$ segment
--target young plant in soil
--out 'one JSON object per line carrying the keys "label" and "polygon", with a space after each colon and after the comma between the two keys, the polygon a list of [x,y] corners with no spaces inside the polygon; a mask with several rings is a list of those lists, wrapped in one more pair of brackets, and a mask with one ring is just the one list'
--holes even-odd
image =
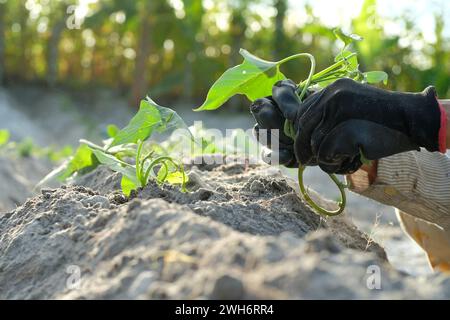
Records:
{"label": "young plant in soil", "polygon": [[[307,58],[310,62],[310,69],[308,77],[298,83],[298,93],[301,102],[304,98],[307,90],[316,87],[323,87],[338,79],[347,77],[361,82],[373,84],[381,82],[387,84],[388,75],[382,71],[360,72],[356,53],[348,49],[352,42],[363,40],[359,35],[347,35],[335,28],[334,35],[345,44],[335,59],[334,64],[316,73],[316,65],[314,56],[308,53],[299,53],[275,62],[267,61],[256,56],[243,49],[239,50],[244,59],[243,63],[228,70],[215,82],[208,92],[206,100],[196,111],[217,109],[225,103],[228,99],[237,94],[243,94],[251,101],[271,95],[273,85],[278,81],[286,78],[280,70],[280,66],[289,61],[299,58]],[[338,187],[341,195],[337,210],[331,211],[322,208],[313,201],[307,192],[303,182],[304,165],[300,165],[298,169],[298,179],[300,190],[306,202],[318,213],[329,216],[339,215],[344,209],[346,204],[345,189],[347,185],[343,184],[335,175],[329,175],[331,179]],[[283,129],[287,135],[293,137],[293,125],[287,120]],[[364,159],[362,153],[360,158]]]}
{"label": "young plant in soil", "polygon": [[35,144],[31,138],[27,137],[18,142],[14,141],[10,141],[10,134],[9,130],[5,129],[0,129],[0,152],[7,154],[16,155],[23,158],[31,157],[42,158],[46,158],[54,163],[59,163],[60,161],[65,159],[72,154],[72,148],[68,145],[58,148],[52,145],[44,147],[41,147]]}
{"label": "young plant in soil", "polygon": [[160,106],[151,99],[141,101],[139,111],[121,131],[115,125],[110,125],[106,128],[110,139],[103,141],[103,145],[98,145],[90,141],[81,139],[80,144],[74,155],[59,167],[48,174],[44,179],[39,182],[38,187],[52,180],[66,181],[75,177],[91,171],[101,164],[122,175],[121,182],[122,192],[128,196],[132,191],[145,186],[152,178],[159,183],[164,182],[181,186],[182,191],[186,190],[187,177],[182,163],[171,156],[162,148],[146,143],[154,133],[168,132],[174,129],[183,128],[188,130],[186,125],[176,112],[168,108]]}

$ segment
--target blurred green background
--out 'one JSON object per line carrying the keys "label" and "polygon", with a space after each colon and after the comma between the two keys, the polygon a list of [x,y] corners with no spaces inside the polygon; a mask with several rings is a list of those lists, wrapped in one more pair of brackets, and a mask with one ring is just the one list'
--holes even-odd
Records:
{"label": "blurred green background", "polygon": [[[78,1],[60,0],[0,0],[0,80],[4,85],[24,83],[48,87],[89,90],[109,88],[127,97],[130,106],[138,107],[137,101],[147,94],[167,102],[182,101],[190,105],[198,105],[203,101],[208,89],[222,72],[241,61],[238,50],[242,47],[268,60],[277,59],[299,52],[309,52],[315,55],[319,69],[329,65],[340,47],[331,30],[334,26],[363,36],[364,40],[356,45],[362,70],[383,70],[390,75],[388,87],[397,90],[418,91],[433,83],[441,97],[450,96],[450,1],[411,1],[353,0],[349,1],[253,0],[82,0]],[[288,76],[297,80],[304,78],[309,68],[306,61],[296,61],[282,69]],[[243,104],[234,102],[234,108],[244,108]]]}

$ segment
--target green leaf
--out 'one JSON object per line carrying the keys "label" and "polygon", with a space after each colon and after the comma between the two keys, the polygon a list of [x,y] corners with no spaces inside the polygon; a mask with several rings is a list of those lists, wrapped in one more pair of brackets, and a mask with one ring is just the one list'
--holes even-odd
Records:
{"label": "green leaf", "polygon": [[10,134],[9,130],[3,129],[4,130],[0,130],[0,146],[7,144],[10,138]]}
{"label": "green leaf", "polygon": [[128,143],[135,143],[139,140],[144,141],[151,135],[153,131],[161,122],[161,116],[157,108],[148,101],[142,100],[140,104],[140,108],[136,115],[131,119],[127,126],[120,130],[115,136],[110,146],[114,146],[123,144]]}
{"label": "green leaf", "polygon": [[137,185],[138,181],[136,175],[136,170],[134,166],[122,161],[111,155],[96,149],[91,149],[95,156],[101,164],[105,165],[112,170],[120,173],[125,176],[130,180]]}
{"label": "green leaf", "polygon": [[336,27],[333,31],[336,37],[343,42],[344,42],[346,48],[349,44],[350,44],[355,41],[360,41],[364,39],[360,36],[356,34],[352,34],[348,35],[344,33],[341,29],[337,28]]}
{"label": "green leaf", "polygon": [[182,118],[177,114],[177,112],[169,108],[161,106],[154,102],[151,98],[147,96],[145,102],[149,104],[152,107],[157,109],[160,115],[161,120],[159,125],[157,129],[160,132],[168,132],[177,129],[185,129],[192,140],[194,138],[190,132],[189,128]]}
{"label": "green leaf", "polygon": [[107,133],[110,138],[114,138],[120,130],[117,126],[113,124],[109,124],[107,127]]}
{"label": "green leaf", "polygon": [[135,184],[131,179],[130,180],[127,176],[123,175],[121,181],[121,187],[123,194],[127,196],[128,197],[131,193],[131,191],[136,190],[138,186],[139,185]]}
{"label": "green leaf", "polygon": [[[166,178],[165,181],[171,184],[182,184],[183,182],[183,173],[179,171],[174,171],[176,172],[169,172],[169,173]],[[186,181],[187,183],[188,176],[185,176]]]}
{"label": "green leaf", "polygon": [[382,82],[386,85],[388,80],[388,75],[386,72],[380,71],[370,71],[364,73],[364,78],[366,82],[370,84],[374,84]]}
{"label": "green leaf", "polygon": [[[182,171],[179,168],[175,168],[174,165],[167,162],[166,163],[165,161],[166,165],[161,165],[160,169],[158,170],[157,177],[156,177],[158,182],[163,183],[161,182],[166,182],[170,184],[182,184],[187,182],[188,180],[188,176]],[[169,170],[169,172],[167,172],[167,167]]]}
{"label": "green leaf", "polygon": [[63,175],[58,178],[62,181],[69,177],[76,172],[89,167],[95,166],[96,168],[96,163],[92,156],[92,152],[90,148],[83,144],[79,146],[74,155],[68,163],[67,169],[65,171]]}
{"label": "green leaf", "polygon": [[193,139],[188,127],[179,115],[174,110],[159,105],[148,96],[146,100],[142,100],[140,104],[140,108],[138,112],[131,120],[128,125],[116,134],[110,146],[111,147],[128,143],[137,143],[138,140],[144,141],[150,137],[155,130],[161,133],[171,130],[183,128]]}
{"label": "green leaf", "polygon": [[64,181],[70,177],[77,172],[85,172],[90,171],[94,169],[98,166],[98,161],[93,155],[92,151],[86,144],[81,144],[70,159],[58,167],[53,170],[42,179],[36,186],[39,187],[44,185],[51,181],[57,180],[60,181]]}
{"label": "green leaf", "polygon": [[267,61],[261,59],[249,53],[249,52],[241,48],[240,53],[244,58],[244,63],[227,70],[213,85],[208,92],[206,100],[201,106],[193,111],[210,110],[217,109],[233,96],[237,94],[245,94],[249,100],[253,101],[259,98],[271,95],[273,85],[278,81],[286,78],[279,69],[279,63]]}

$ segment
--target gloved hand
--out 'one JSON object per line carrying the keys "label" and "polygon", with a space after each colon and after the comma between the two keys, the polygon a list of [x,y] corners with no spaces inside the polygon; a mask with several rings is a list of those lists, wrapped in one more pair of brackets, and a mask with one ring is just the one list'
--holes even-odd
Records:
{"label": "gloved hand", "polygon": [[291,81],[281,81],[274,85],[272,98],[284,118],[292,122],[296,134],[293,152],[298,163],[309,165],[318,165],[327,173],[352,173],[362,165],[361,152],[369,161],[410,150],[418,150],[423,147],[430,151],[438,151],[445,152],[445,113],[438,103],[434,88],[429,87],[421,93],[404,93],[388,91],[356,82],[350,79],[340,79],[321,91],[310,96],[301,103],[296,92],[297,86]]}
{"label": "gloved hand", "polygon": [[350,79],[340,79],[318,93],[305,100],[295,112],[291,106],[283,113],[292,120],[297,132],[294,150],[300,163],[318,162],[322,170],[331,173],[351,173],[355,171],[362,165],[361,152],[368,160],[374,160],[410,150],[418,150],[423,147],[432,152],[437,151],[445,152],[445,112],[439,105],[434,88],[430,86],[420,93],[408,93],[392,92],[356,82]]}
{"label": "gloved hand", "polygon": [[[294,153],[294,140],[285,134],[284,127],[286,119],[281,110],[278,103],[286,104],[289,99],[294,98],[296,103],[295,106],[298,109],[300,101],[296,94],[293,98],[290,92],[286,95],[284,90],[284,86],[288,86],[297,89],[296,84],[291,80],[282,80],[279,86],[275,85],[273,88],[273,96],[269,96],[265,98],[258,99],[253,102],[250,107],[250,111],[257,122],[253,129],[253,133],[257,140],[271,150],[264,150],[262,156],[263,160],[269,164],[280,164],[289,167],[298,167],[299,164]],[[272,150],[272,140],[278,139],[278,150]],[[306,95],[307,96],[313,93],[309,90]],[[278,134],[274,131],[269,130],[278,130]]]}
{"label": "gloved hand", "polygon": [[[285,134],[283,130],[285,119],[273,98],[270,95],[269,97],[258,99],[253,102],[250,108],[250,110],[257,122],[253,129],[253,133],[257,140],[271,150],[263,150],[262,159],[269,164],[281,164],[290,167],[298,167],[299,165],[294,154],[294,140],[293,140]],[[272,150],[272,143],[273,139],[278,139],[278,150]],[[274,163],[276,158],[279,163]],[[278,132],[273,131],[274,129]]]}

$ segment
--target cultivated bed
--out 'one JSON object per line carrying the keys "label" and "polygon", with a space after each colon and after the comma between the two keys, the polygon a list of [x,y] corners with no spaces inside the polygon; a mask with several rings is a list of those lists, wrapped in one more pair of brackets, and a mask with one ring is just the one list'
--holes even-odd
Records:
{"label": "cultivated bed", "polygon": [[[264,165],[250,166],[234,163],[225,165],[191,166],[189,193],[181,193],[178,188],[168,185],[159,186],[153,183],[126,198],[120,194],[120,176],[102,166],[77,181],[76,185],[42,190],[40,194],[14,210],[0,214],[0,298],[6,299],[31,298],[155,298],[159,299],[174,298],[330,298],[450,298],[450,279],[438,275],[425,278],[414,278],[396,271],[386,262],[384,250],[342,217],[324,220],[314,213],[300,201],[290,183],[275,169]],[[370,272],[380,267],[382,290],[371,290],[373,283]]]}

